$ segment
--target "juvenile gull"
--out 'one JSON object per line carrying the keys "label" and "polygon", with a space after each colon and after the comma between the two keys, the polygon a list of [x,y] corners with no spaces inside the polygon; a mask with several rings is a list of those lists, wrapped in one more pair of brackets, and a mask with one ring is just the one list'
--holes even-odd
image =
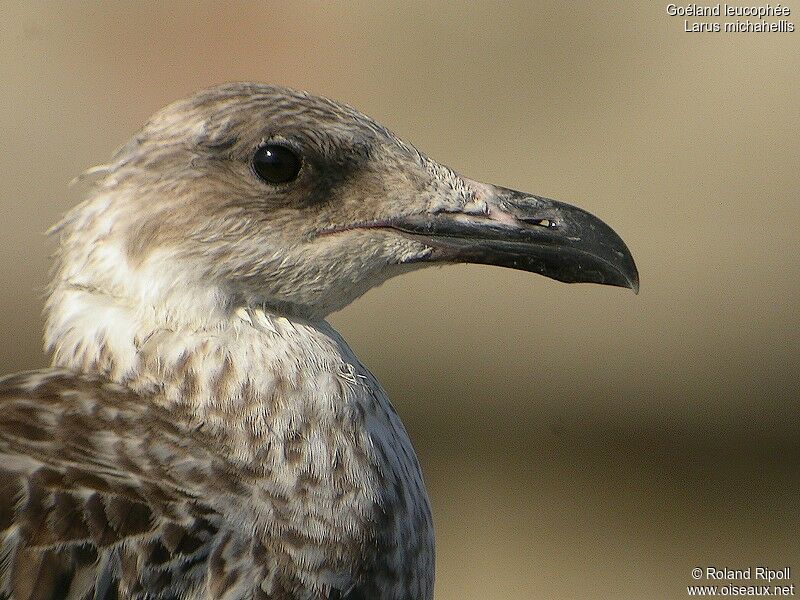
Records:
{"label": "juvenile gull", "polygon": [[566,204],[470,180],[437,163],[354,109],[336,102],[273,86],[240,82],[213,88],[161,110],[107,164],[93,170],[97,180],[89,197],[54,228],[60,235],[58,263],[47,304],[46,346],[53,356],[53,368],[9,376],[0,382],[0,597],[18,600],[64,598],[349,600],[425,600],[433,597],[434,537],[428,500],[417,458],[402,424],[380,385],[324,318],[392,276],[434,263],[472,262],[517,268],[568,282],[593,282],[638,289],[638,274],[624,242],[595,216]]}

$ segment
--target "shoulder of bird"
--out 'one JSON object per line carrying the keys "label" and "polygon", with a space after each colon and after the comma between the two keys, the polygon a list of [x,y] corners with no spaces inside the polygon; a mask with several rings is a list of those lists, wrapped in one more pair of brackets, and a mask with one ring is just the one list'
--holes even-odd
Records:
{"label": "shoulder of bird", "polygon": [[[4,530],[0,547],[0,597],[17,599],[40,598],[260,598],[282,600],[301,598],[382,598],[373,581],[364,577],[388,548],[380,536],[348,536],[346,531],[321,542],[343,558],[338,565],[328,562],[329,575],[320,582],[313,528],[303,519],[322,518],[278,486],[264,486],[269,474],[256,466],[233,461],[215,437],[195,428],[157,404],[103,378],[61,370],[44,370],[15,375],[0,381],[0,530]],[[278,528],[255,536],[252,526],[265,518],[256,513],[271,508],[264,529]],[[315,494],[314,475],[308,471],[306,494]],[[362,518],[387,519],[383,511]],[[353,564],[352,552],[359,554],[359,564]]]}
{"label": "shoulder of bird", "polygon": [[0,526],[3,530],[0,590],[8,598],[84,598],[129,597],[181,597],[204,579],[197,565],[205,562],[223,524],[208,499],[197,484],[226,488],[223,494],[235,497],[245,492],[243,483],[231,488],[213,473],[225,470],[225,464],[207,448],[214,448],[199,433],[183,430],[166,411],[119,386],[103,379],[62,370],[28,372],[4,379],[0,387]]}

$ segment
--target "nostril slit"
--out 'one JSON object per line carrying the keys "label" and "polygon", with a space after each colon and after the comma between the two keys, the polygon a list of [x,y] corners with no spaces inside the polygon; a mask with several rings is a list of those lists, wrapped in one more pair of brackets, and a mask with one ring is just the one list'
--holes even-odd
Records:
{"label": "nostril slit", "polygon": [[530,225],[541,227],[549,229],[557,229],[558,225],[555,220],[544,218],[522,218],[521,220]]}

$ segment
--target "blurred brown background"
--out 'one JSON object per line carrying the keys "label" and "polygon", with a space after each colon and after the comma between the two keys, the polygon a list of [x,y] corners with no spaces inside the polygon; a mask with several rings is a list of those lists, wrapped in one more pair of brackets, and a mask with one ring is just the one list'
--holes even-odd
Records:
{"label": "blurred brown background", "polygon": [[[409,3],[8,3],[0,4],[1,193],[0,252],[0,363],[5,372],[47,364],[40,350],[42,299],[53,242],[42,234],[83,192],[66,184],[83,169],[104,161],[160,106],[205,86],[233,79],[281,83],[346,101],[379,120],[434,158],[473,178],[580,204],[610,223],[628,243],[640,267],[642,294],[598,286],[568,286],[528,274],[473,266],[429,270],[392,280],[331,319],[387,388],[415,440],[431,493],[438,536],[437,598],[684,598],[692,567],[800,566],[800,318],[797,313],[800,279],[800,33],[688,34],[681,18],[666,16],[666,2]],[[796,28],[800,23],[800,2],[788,2]]]}

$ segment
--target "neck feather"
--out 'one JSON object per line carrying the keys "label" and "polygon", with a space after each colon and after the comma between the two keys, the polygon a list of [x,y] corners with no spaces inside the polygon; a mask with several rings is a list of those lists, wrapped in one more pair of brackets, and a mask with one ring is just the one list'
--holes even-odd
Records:
{"label": "neck feather", "polygon": [[[176,319],[173,312],[131,305],[118,298],[101,295],[96,290],[65,286],[56,287],[50,300],[46,341],[56,366],[102,375],[147,396],[196,425],[226,433],[243,460],[249,460],[266,432],[287,428],[275,420],[286,420],[294,424],[308,422],[323,424],[327,419],[339,424],[350,421],[348,412],[357,410],[355,389],[368,375],[339,335],[324,321],[312,322],[271,313],[262,308],[241,307],[226,311],[204,307],[203,314],[191,312],[197,318]],[[195,295],[196,308],[203,305]]]}

